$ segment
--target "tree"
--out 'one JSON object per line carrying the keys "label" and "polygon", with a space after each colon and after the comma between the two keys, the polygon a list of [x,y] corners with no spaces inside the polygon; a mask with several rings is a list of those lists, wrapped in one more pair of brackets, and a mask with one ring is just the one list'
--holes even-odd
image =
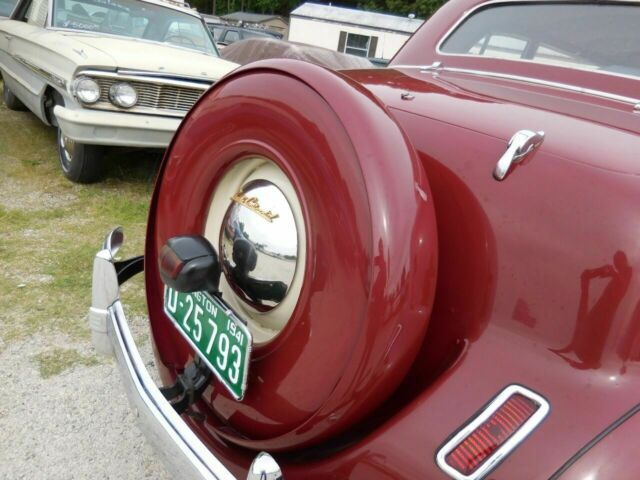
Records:
{"label": "tree", "polygon": [[401,0],[366,0],[358,4],[358,7],[367,10],[394,14],[406,16],[406,15],[413,14],[420,18],[427,18],[433,14],[436,10],[446,2],[446,0],[415,0],[411,1]]}
{"label": "tree", "polygon": [[[228,0],[224,1],[208,0],[192,0],[192,5],[202,12],[207,13],[214,12],[219,16],[239,10],[259,13],[274,14],[288,17],[291,11],[304,2],[300,0]],[[447,1],[445,0],[345,0],[340,2],[320,2],[324,3],[330,3],[335,6],[342,6],[348,8],[359,8],[364,10],[405,16],[413,13],[420,18],[427,18]]]}

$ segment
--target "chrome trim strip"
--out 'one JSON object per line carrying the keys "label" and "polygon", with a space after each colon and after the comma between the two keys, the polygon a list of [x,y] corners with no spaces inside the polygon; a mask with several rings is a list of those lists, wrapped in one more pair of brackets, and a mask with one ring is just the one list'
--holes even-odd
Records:
{"label": "chrome trim strip", "polygon": [[205,91],[215,82],[208,79],[208,83],[183,80],[178,80],[167,78],[165,73],[165,78],[157,78],[161,75],[154,72],[148,72],[125,70],[116,72],[101,70],[85,69],[87,70],[81,70],[76,73],[75,78],[81,75],[123,80],[136,81],[162,85],[199,89]]}
{"label": "chrome trim strip", "polygon": [[49,0],[48,5],[48,13],[47,17],[45,21],[45,29],[51,26],[52,25],[53,13],[54,1],[56,0]]}
{"label": "chrome trim strip", "polygon": [[81,104],[83,108],[90,110],[106,111],[109,112],[126,113],[144,115],[150,115],[166,117],[182,118],[186,115],[187,111],[180,111],[146,107],[135,106],[127,109],[118,107],[106,102],[97,102],[93,104]]}
{"label": "chrome trim strip", "polygon": [[[502,390],[481,413],[465,426],[440,448],[436,455],[436,462],[442,470],[456,480],[480,480],[492,470],[512,451],[540,424],[550,411],[549,403],[540,395],[520,385],[513,384]],[[473,473],[467,476],[459,472],[445,462],[445,458],[454,449],[480,425],[488,419],[512,394],[520,394],[539,404],[539,408],[524,424]]]}
{"label": "chrome trim strip", "polygon": [[[445,57],[461,57],[479,59],[485,58],[495,60],[495,57],[484,57],[476,55],[445,53],[441,50],[442,45],[449,37],[463,22],[477,11],[488,6],[493,6],[501,4],[518,4],[522,3],[529,4],[566,4],[572,2],[565,0],[491,0],[475,6],[465,12],[443,36],[439,41],[436,46],[435,52],[439,55]],[[499,59],[502,60],[548,66],[554,66],[562,68],[569,68],[581,71],[599,74],[638,80],[639,77],[626,74],[576,67],[563,67],[549,63],[545,63],[522,59]],[[637,4],[637,0],[608,0],[608,3],[627,4]],[[595,5],[601,4],[596,1],[584,1],[576,3],[592,3]]]}
{"label": "chrome trim strip", "polygon": [[599,97],[634,105],[640,102],[640,99],[631,97],[624,96],[602,91],[559,82],[549,81],[530,77],[506,74],[495,72],[480,71],[476,70],[450,67],[445,67],[441,70],[457,73],[461,73],[505,79],[513,80],[556,88]]}
{"label": "chrome trim strip", "polygon": [[36,65],[30,61],[19,55],[13,55],[9,54],[18,62],[22,64],[31,70],[35,73],[41,76],[47,80],[54,83],[57,86],[61,88],[66,89],[67,84],[65,80],[58,76]]}
{"label": "chrome trim strip", "polygon": [[175,79],[187,81],[192,81],[196,79],[204,84],[205,82],[209,85],[214,82],[211,78],[205,77],[201,77],[191,76],[176,74],[168,74],[165,72],[154,72],[138,70],[118,69],[118,74],[125,75],[141,76],[145,78],[162,77],[164,78],[171,77],[171,79]]}
{"label": "chrome trim strip", "polygon": [[469,69],[452,67],[438,67],[419,65],[395,65],[388,67],[395,69],[419,69],[421,73],[438,72],[440,71],[465,74],[518,81],[533,84],[556,88],[589,95],[595,96],[628,104],[635,105],[640,104],[640,98],[636,98],[624,96],[602,91],[559,82],[548,81],[531,77],[521,76],[496,72]]}

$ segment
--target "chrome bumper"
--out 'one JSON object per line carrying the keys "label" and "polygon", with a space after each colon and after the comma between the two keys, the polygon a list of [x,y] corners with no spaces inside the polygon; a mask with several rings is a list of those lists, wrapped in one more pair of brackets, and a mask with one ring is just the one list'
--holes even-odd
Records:
{"label": "chrome bumper", "polygon": [[150,115],[145,115],[79,108],[68,108],[56,105],[53,112],[64,135],[79,143],[98,145],[152,148],[166,148],[170,142],[183,118],[173,118]]}
{"label": "chrome bumper", "polygon": [[[215,479],[220,480],[235,479],[231,473],[208,449],[192,431],[163,396],[146,369],[130,331],[119,297],[119,285],[114,258],[123,241],[122,230],[116,229],[107,236],[102,248],[96,255],[94,262],[92,286],[92,305],[89,312],[89,319],[94,345],[98,352],[107,355],[115,355],[130,404],[136,413],[142,431],[156,449],[170,472],[175,478],[205,480]],[[275,462],[268,454],[260,453],[249,470],[249,478],[281,478],[280,472],[272,469]]]}

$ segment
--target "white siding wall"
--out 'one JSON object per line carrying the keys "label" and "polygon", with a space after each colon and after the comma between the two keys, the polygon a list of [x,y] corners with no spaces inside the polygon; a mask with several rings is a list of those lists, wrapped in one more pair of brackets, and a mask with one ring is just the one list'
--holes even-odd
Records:
{"label": "white siding wall", "polygon": [[350,33],[378,37],[378,41],[376,49],[375,57],[379,58],[390,59],[402,46],[409,37],[408,34],[381,31],[373,29],[349,25],[345,25],[304,18],[290,17],[290,23],[288,41],[297,42],[322,47],[336,51],[338,47],[340,32],[343,31]]}

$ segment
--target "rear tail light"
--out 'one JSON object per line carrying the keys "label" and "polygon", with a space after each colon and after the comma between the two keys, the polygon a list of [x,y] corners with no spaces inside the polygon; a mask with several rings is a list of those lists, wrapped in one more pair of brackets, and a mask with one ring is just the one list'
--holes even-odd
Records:
{"label": "rear tail light", "polygon": [[436,458],[439,466],[456,480],[478,480],[485,476],[521,442],[545,417],[549,410],[549,404],[543,397],[519,385],[511,385],[505,389],[483,410],[445,444],[438,452]]}

